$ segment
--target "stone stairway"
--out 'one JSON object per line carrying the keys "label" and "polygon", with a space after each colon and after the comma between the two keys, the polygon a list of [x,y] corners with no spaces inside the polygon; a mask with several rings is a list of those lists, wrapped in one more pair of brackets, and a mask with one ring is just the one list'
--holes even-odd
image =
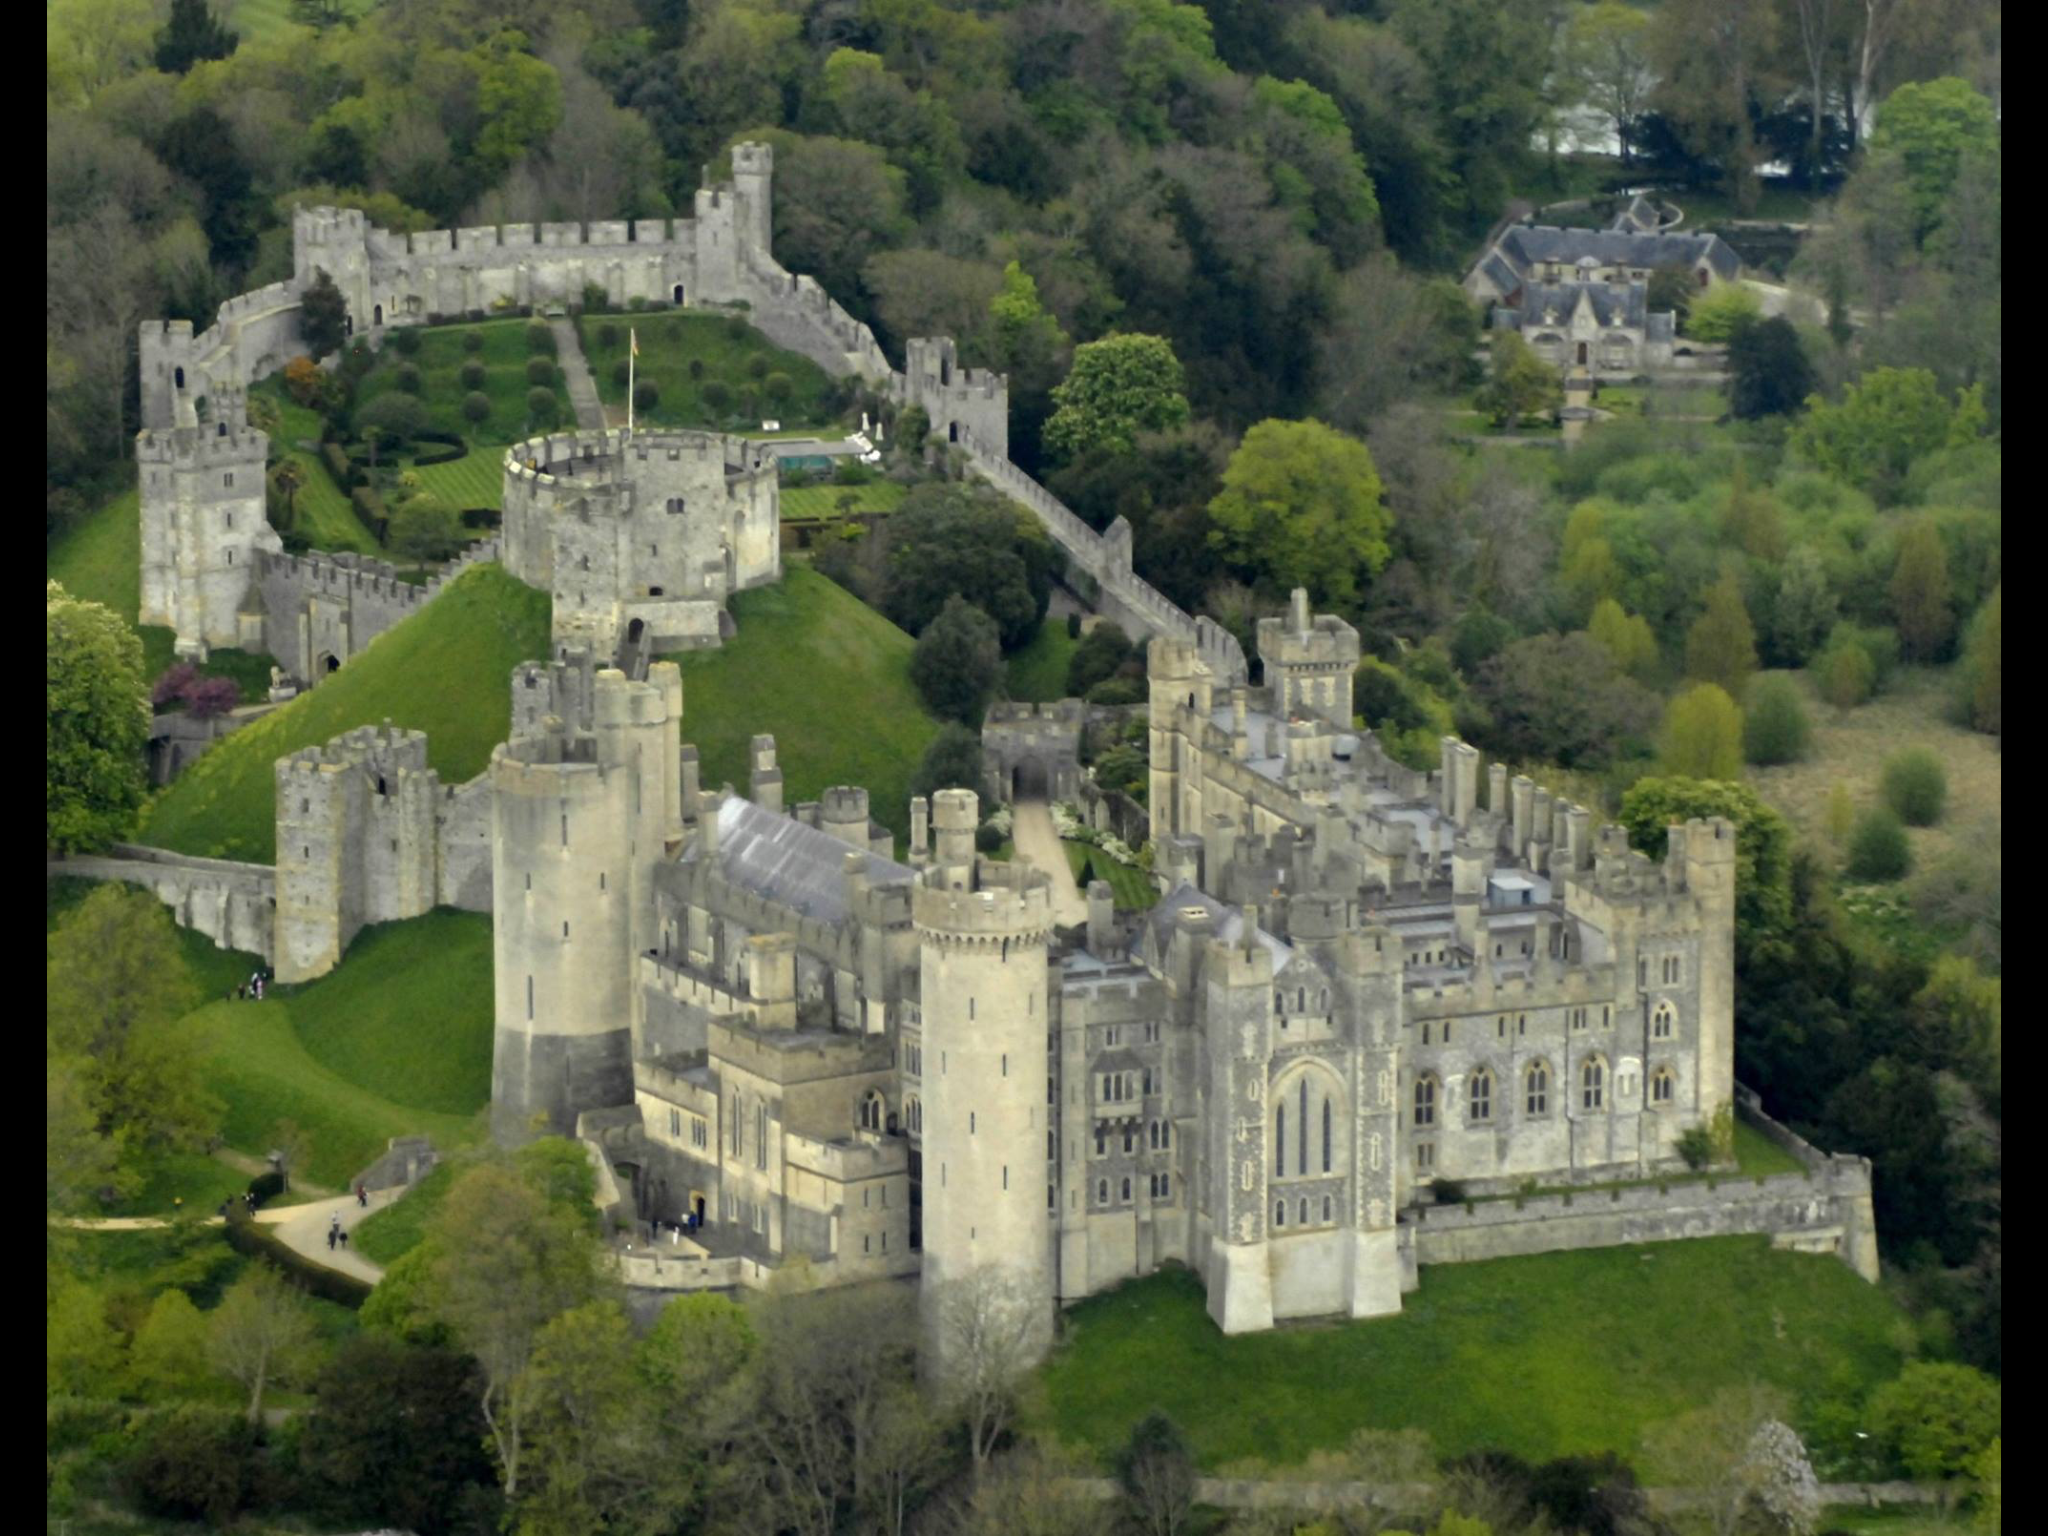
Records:
{"label": "stone stairway", "polygon": [[549,324],[557,345],[557,363],[561,369],[567,393],[579,427],[588,430],[603,430],[607,425],[605,413],[573,323],[565,318],[556,318]]}

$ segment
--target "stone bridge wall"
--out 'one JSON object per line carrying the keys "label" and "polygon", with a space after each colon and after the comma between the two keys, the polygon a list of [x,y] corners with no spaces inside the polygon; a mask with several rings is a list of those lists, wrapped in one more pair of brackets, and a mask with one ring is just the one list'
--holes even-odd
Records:
{"label": "stone bridge wall", "polygon": [[95,880],[127,882],[150,890],[171,909],[178,924],[211,937],[218,947],[260,955],[268,966],[273,954],[275,873],[267,866],[190,856],[138,845],[116,844],[107,855],[85,856],[52,863],[48,872]]}

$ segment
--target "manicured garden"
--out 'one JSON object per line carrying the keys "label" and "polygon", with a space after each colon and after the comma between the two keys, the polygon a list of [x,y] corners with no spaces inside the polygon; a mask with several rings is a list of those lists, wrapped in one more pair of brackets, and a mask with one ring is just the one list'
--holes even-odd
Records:
{"label": "manicured garden", "polygon": [[907,493],[907,488],[898,482],[877,478],[862,484],[852,485],[828,483],[781,486],[780,509],[783,523],[828,522],[849,514],[893,512]]}
{"label": "manicured garden", "polygon": [[510,672],[518,663],[548,655],[551,605],[547,595],[528,588],[491,564],[468,569],[429,605],[377,638],[358,656],[305,695],[224,740],[196,762],[150,805],[138,840],[192,854],[270,863],[275,857],[275,759],[305,746],[318,745],[355,726],[389,721],[428,733],[428,759],[448,786],[465,782],[486,767],[490,752],[510,731]]}
{"label": "manicured garden", "polygon": [[779,420],[785,429],[829,426],[836,417],[836,387],[822,369],[801,355],[777,348],[739,316],[672,312],[624,315],[585,315],[576,322],[587,362],[608,412],[622,419],[627,401],[628,334],[637,335],[639,355],[633,369],[634,382],[652,386],[653,399],[636,407],[636,421],[651,425],[739,430],[758,427],[762,420]]}
{"label": "manicured garden", "polygon": [[1076,881],[1084,889],[1093,880],[1105,880],[1112,886],[1117,909],[1129,911],[1148,911],[1158,902],[1159,896],[1148,872],[1112,857],[1102,849],[1069,839],[1063,843]]}
{"label": "manicured garden", "polygon": [[1692,1240],[1426,1268],[1397,1316],[1225,1337],[1205,1313],[1203,1284],[1178,1266],[1089,1299],[1066,1314],[1065,1340],[1040,1374],[1039,1426],[1106,1461],[1146,1413],[1165,1411],[1183,1428],[1204,1468],[1257,1459],[1277,1468],[1342,1445],[1359,1428],[1425,1429],[1440,1456],[1493,1447],[1533,1460],[1610,1451],[1636,1462],[1646,1482],[1661,1471],[1640,1461],[1645,1428],[1702,1405],[1720,1388],[1761,1379],[1805,1405],[1818,1390],[1858,1397],[1899,1370],[1896,1303],[1832,1258],[1773,1251],[1763,1236]]}
{"label": "manicured garden", "polygon": [[748,781],[748,742],[755,733],[775,734],[787,805],[817,798],[825,788],[845,783],[868,788],[872,815],[897,833],[900,842],[907,834],[910,780],[938,724],[926,711],[908,675],[913,639],[850,593],[803,565],[787,564],[780,584],[735,595],[730,604],[739,632],[719,650],[677,656],[683,671],[685,710],[681,736],[700,750],[702,781],[708,789],[728,781],[744,795]]}
{"label": "manicured garden", "polygon": [[[529,320],[514,317],[472,323],[418,328],[402,343],[394,331],[356,385],[354,408],[359,415],[381,396],[402,390],[407,367],[418,370],[417,395],[431,430],[460,437],[474,445],[503,446],[523,439],[536,431],[574,422],[553,352],[536,352],[529,343]],[[536,421],[529,408],[529,391],[537,386],[528,369],[537,357],[545,360],[552,378],[540,386],[553,389],[558,412],[552,420]],[[464,408],[472,394],[482,395],[488,406],[487,414],[472,419]],[[409,355],[404,347],[417,345]]]}

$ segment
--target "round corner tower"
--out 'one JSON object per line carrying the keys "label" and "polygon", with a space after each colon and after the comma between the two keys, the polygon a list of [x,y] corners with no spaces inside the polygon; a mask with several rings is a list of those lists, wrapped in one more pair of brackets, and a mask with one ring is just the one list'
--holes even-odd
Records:
{"label": "round corner tower", "polygon": [[633,957],[651,946],[651,871],[677,824],[669,799],[676,777],[669,679],[637,684],[610,668],[595,674],[588,729],[549,717],[538,733],[500,745],[491,761],[495,1007],[492,1132],[499,1144],[516,1144],[542,1134],[573,1135],[581,1111],[632,1103]]}
{"label": "round corner tower", "polygon": [[[912,913],[920,947],[920,1003],[924,1040],[923,1221],[923,1312],[931,1362],[942,1368],[962,1321],[959,1309],[1024,1308],[1030,1355],[1039,1356],[1050,1344],[1054,1290],[1053,1230],[1047,1204],[1048,949],[1053,922],[1050,881],[1027,868],[974,863],[970,841],[965,869],[936,866],[912,889]],[[941,795],[941,822],[953,806]]]}

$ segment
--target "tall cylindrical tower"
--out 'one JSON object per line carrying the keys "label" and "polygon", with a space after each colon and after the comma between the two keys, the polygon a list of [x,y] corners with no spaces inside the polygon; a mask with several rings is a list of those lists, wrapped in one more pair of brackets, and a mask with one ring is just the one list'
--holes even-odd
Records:
{"label": "tall cylindrical tower", "polygon": [[492,760],[495,1020],[491,1130],[499,1144],[515,1145],[542,1134],[571,1134],[582,1109],[632,1103],[630,992],[632,944],[629,906],[630,776],[553,737],[500,745]]}
{"label": "tall cylindrical tower", "polygon": [[942,1372],[970,1327],[1023,1328],[1034,1358],[1050,1344],[1054,1290],[1052,1227],[1047,1204],[1048,946],[1053,920],[1049,879],[1027,867],[983,865],[968,888],[952,888],[935,872],[912,890],[912,913],[920,946],[923,1035],[923,1311],[929,1363]]}

